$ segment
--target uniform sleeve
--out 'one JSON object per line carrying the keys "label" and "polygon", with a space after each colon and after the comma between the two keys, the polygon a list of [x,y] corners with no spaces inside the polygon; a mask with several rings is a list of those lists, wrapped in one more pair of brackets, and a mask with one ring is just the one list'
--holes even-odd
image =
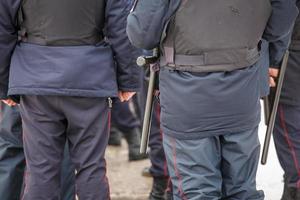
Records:
{"label": "uniform sleeve", "polygon": [[9,70],[11,59],[12,53],[15,47],[17,40],[17,30],[16,23],[17,15],[20,4],[20,0],[1,0],[0,3],[0,98],[3,99],[7,98],[8,84]]}
{"label": "uniform sleeve", "polygon": [[163,27],[163,21],[164,17],[167,12],[168,8],[168,0],[138,0],[133,12],[128,16],[127,33],[129,38],[133,45],[139,48],[146,49],[153,49],[159,44],[162,31]]}
{"label": "uniform sleeve", "polygon": [[136,0],[137,3],[132,13],[128,16],[127,31],[128,36],[133,45],[139,48],[144,49],[151,50],[156,47],[160,44],[162,34],[166,23],[172,14],[176,11],[180,4],[181,0]]}
{"label": "uniform sleeve", "polygon": [[107,0],[106,11],[106,21],[105,32],[114,54],[114,58],[117,66],[117,78],[119,90],[126,91],[137,91],[139,88],[139,80],[138,78],[139,70],[135,63],[136,59],[136,53],[137,49],[131,45],[126,33],[126,29],[127,17],[129,13],[128,3],[124,0]]}
{"label": "uniform sleeve", "polygon": [[267,25],[265,32],[263,37],[269,42],[270,62],[270,66],[278,67],[282,60],[284,53],[287,49],[289,44],[290,35],[292,30],[293,25],[298,14],[298,9],[296,4],[297,0],[271,0],[272,8],[272,13]]}

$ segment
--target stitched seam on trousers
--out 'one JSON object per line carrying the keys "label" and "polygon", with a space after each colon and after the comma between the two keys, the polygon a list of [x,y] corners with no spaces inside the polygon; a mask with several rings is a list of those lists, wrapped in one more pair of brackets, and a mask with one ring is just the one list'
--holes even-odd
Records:
{"label": "stitched seam on trousers", "polygon": [[[110,187],[107,176],[106,177],[107,171],[107,164],[105,159],[105,181],[107,185],[108,189],[108,200],[111,200],[110,195]],[[109,109],[108,114],[108,135],[110,134],[111,120],[111,109]]]}
{"label": "stitched seam on trousers", "polygon": [[[24,178],[23,176],[24,182],[24,184],[23,193],[21,193],[22,197],[19,199],[24,200],[26,191],[27,189],[27,182],[28,174],[26,166],[24,172]],[[22,136],[23,142],[25,137],[25,136],[23,133]],[[27,165],[26,160],[25,158],[25,166]],[[22,118],[21,111],[20,113],[20,114]]]}
{"label": "stitched seam on trousers", "polygon": [[[161,119],[160,116],[161,112],[159,103],[157,103],[156,111],[157,117],[159,123],[159,127],[161,139],[162,142],[163,140],[163,132],[161,126],[161,122],[160,124]],[[167,164],[165,156],[164,157],[164,176],[169,176],[168,170],[167,168]]]}
{"label": "stitched seam on trousers", "polygon": [[111,110],[109,110],[108,115],[108,134],[110,134],[111,124]]}
{"label": "stitched seam on trousers", "polygon": [[[281,125],[284,131],[284,135],[291,153],[294,163],[296,169],[298,174],[298,181],[300,177],[300,171],[298,163],[298,161],[295,150],[294,146],[290,138],[285,121],[285,119],[283,109],[281,105],[280,104],[279,111],[280,115],[280,119]],[[297,183],[297,188],[300,188],[299,181]]]}
{"label": "stitched seam on trousers", "polygon": [[187,200],[187,199],[184,193],[183,188],[182,182],[182,178],[177,167],[176,160],[177,160],[176,153],[176,142],[174,138],[173,137],[171,142],[172,144],[173,156],[174,168],[175,174],[178,179],[178,191],[180,195],[183,200]]}

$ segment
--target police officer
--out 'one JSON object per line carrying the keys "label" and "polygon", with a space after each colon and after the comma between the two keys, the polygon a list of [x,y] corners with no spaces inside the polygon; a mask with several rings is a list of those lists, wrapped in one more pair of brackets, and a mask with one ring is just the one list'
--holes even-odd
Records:
{"label": "police officer", "polygon": [[[79,198],[84,200],[109,199],[109,186],[107,181],[104,154],[108,138],[110,111],[110,97],[119,97],[122,102],[130,99],[138,88],[138,80],[133,76],[134,62],[131,53],[133,49],[129,42],[125,30],[127,13],[126,4],[123,0],[101,0],[83,1],[79,0],[25,1],[16,0],[12,1],[5,0],[0,2],[0,83],[1,98],[6,99],[6,103],[10,105],[15,104],[16,96],[21,95],[20,107],[23,123],[24,148],[27,165],[23,200],[55,200],[60,198],[60,168],[65,144],[68,140],[71,159],[76,169],[76,191]],[[19,42],[17,43],[18,36],[19,32]]]}
{"label": "police officer", "polygon": [[151,130],[149,138],[149,145],[150,149],[149,156],[151,163],[149,170],[149,172],[153,178],[153,182],[151,190],[149,197],[149,200],[162,200],[169,199],[171,194],[171,185],[168,172],[165,154],[163,148],[162,141],[163,143],[163,135],[162,131],[160,127],[160,107],[159,103],[155,100],[153,115],[151,125]]}
{"label": "police officer", "polygon": [[[127,102],[121,102],[117,99],[114,103],[114,106],[112,110],[112,130],[110,134],[110,142],[114,144],[118,144],[122,143],[120,142],[122,134],[125,138],[128,144],[128,157],[129,161],[135,161],[145,159],[148,157],[144,154],[140,154],[139,150],[140,148],[140,139],[141,135],[140,122],[137,115],[134,110],[133,101]],[[132,109],[130,108],[130,104],[132,105]]]}
{"label": "police officer", "polygon": [[[148,157],[144,154],[140,154],[139,152],[141,132],[140,127],[140,119],[139,112],[136,111],[137,105],[137,101],[135,96],[128,102],[120,102],[117,98],[114,102],[114,107],[112,110],[112,128],[109,140],[109,143],[117,146],[121,144],[121,136],[124,136],[128,144],[128,155],[129,161],[135,161],[145,159]],[[124,0],[126,4],[128,12],[130,11],[133,1],[131,0]],[[131,53],[136,57],[139,53],[138,49],[134,49]],[[137,68],[134,72],[137,77],[140,75],[141,69]]]}
{"label": "police officer", "polygon": [[[284,81],[279,105],[277,113],[277,117],[273,134],[276,149],[279,160],[284,172],[284,191],[281,200],[300,200],[300,142],[299,144],[300,138],[299,132],[300,128],[299,120],[300,122],[300,96],[299,92],[300,80],[300,52],[299,54],[300,46],[300,17],[298,16],[293,30],[291,43],[289,49],[290,55]],[[300,2],[297,2],[298,9],[300,6]]]}
{"label": "police officer", "polygon": [[[26,167],[26,163],[24,155],[22,137],[22,125],[21,118],[18,106],[10,107],[3,103],[0,104],[1,109],[0,110],[1,114],[0,123],[0,192],[1,200],[19,200],[21,195],[22,188],[25,168]],[[64,160],[62,165],[61,182],[62,187],[61,191],[61,195],[63,200],[74,200],[75,196],[75,172],[70,160],[68,150],[66,147],[64,154]]]}
{"label": "police officer", "polygon": [[176,0],[172,1],[162,0],[141,0],[137,2],[135,10],[128,18],[127,30],[130,40],[138,47],[148,49],[161,46],[160,94],[161,110],[161,123],[164,135],[163,144],[167,159],[168,167],[173,186],[173,199],[180,199],[264,199],[263,191],[256,191],[255,177],[257,169],[260,147],[257,134],[260,115],[260,84],[259,69],[260,41],[263,37],[270,42],[270,63],[272,67],[279,67],[287,44],[280,45],[281,39],[289,33],[298,11],[294,0],[272,0],[272,9],[269,0],[216,1],[206,0]]}

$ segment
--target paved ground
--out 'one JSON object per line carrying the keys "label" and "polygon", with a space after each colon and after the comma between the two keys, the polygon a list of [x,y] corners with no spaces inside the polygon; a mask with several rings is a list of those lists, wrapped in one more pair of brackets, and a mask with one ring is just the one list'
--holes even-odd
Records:
{"label": "paved ground", "polygon": [[128,161],[127,148],[126,142],[122,140],[122,147],[109,147],[106,153],[107,164],[108,170],[108,176],[110,184],[111,194],[112,200],[146,200],[150,190],[152,182],[152,178],[146,177],[141,177],[141,172],[143,168],[150,165],[149,160],[130,162]]}
{"label": "paved ground", "polygon": [[[110,183],[112,200],[146,200],[152,183],[152,178],[146,178],[141,176],[141,172],[143,168],[150,165],[148,160],[136,162],[128,162],[127,149],[127,145],[123,140],[122,147],[109,147],[106,154],[108,170],[108,175]],[[259,168],[257,178],[257,184],[259,189],[263,189],[266,195],[265,200],[280,200],[280,196],[282,191],[282,171],[279,165],[275,152],[273,143],[272,143],[269,156],[268,162],[266,166],[259,165]],[[265,131],[264,125],[261,125],[259,131],[261,143],[262,143]]]}

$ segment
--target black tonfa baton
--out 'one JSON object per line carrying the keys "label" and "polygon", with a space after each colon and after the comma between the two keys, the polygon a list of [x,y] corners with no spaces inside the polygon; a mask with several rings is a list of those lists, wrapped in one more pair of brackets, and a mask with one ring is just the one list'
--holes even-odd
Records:
{"label": "black tonfa baton", "polygon": [[261,160],[261,164],[265,165],[267,161],[268,154],[271,136],[273,132],[275,123],[278,106],[280,98],[285,74],[289,56],[289,52],[287,50],[286,52],[283,59],[279,74],[278,80],[276,84],[275,93],[274,91],[272,96],[272,91],[269,96],[265,97],[264,96],[263,102],[264,100],[264,106],[265,120],[267,127],[264,143],[262,155]]}

